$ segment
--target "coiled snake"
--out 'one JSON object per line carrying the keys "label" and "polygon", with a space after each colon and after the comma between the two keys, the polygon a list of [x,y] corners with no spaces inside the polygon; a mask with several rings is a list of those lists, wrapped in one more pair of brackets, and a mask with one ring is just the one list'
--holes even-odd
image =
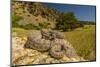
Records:
{"label": "coiled snake", "polygon": [[74,49],[69,43],[69,41],[68,43],[65,39],[64,41],[64,37],[62,33],[57,31],[49,31],[45,29],[42,29],[44,30],[33,32],[31,32],[28,36],[27,41],[25,45],[26,48],[29,48],[37,50],[43,52],[44,51],[48,51],[51,56],[58,59],[62,58],[64,55],[64,54],[69,57],[76,57],[77,55]]}

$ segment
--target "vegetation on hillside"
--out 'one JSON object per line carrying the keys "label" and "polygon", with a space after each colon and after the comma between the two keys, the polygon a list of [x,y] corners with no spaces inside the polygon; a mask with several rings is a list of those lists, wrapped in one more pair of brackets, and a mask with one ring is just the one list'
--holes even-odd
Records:
{"label": "vegetation on hillside", "polygon": [[[36,3],[26,2],[28,3],[23,2],[19,2],[15,1],[16,2],[12,2],[13,8],[12,8],[14,15],[13,14],[12,18],[14,17],[19,18],[16,20],[14,20],[14,22],[12,20],[13,24],[13,26],[14,28],[16,24],[16,28],[17,27],[21,27],[25,29],[36,29],[38,30],[44,28],[52,28],[48,26],[52,24],[56,27],[53,28],[57,30],[68,31],[69,29],[72,30],[76,28],[84,26],[82,25],[84,24],[80,23],[73,12],[60,12],[53,8],[48,7],[45,5],[40,3]],[[32,18],[36,20],[35,22],[33,19],[33,22],[29,24],[25,25],[20,25],[17,23],[19,19],[20,17],[24,17],[22,18],[27,17],[31,17],[32,16],[36,17],[41,16],[42,18],[41,20],[45,18],[45,20],[48,20],[43,22],[39,20],[41,19],[39,17],[38,19]],[[51,24],[48,24],[48,22],[51,22]],[[24,22],[23,23],[23,24],[26,23],[26,21]],[[27,20],[30,20],[28,18],[27,18]],[[29,22],[27,21],[27,22],[28,24]],[[36,22],[35,24],[33,23]],[[16,21],[16,23],[15,22]]]}
{"label": "vegetation on hillside", "polygon": [[21,18],[22,20],[22,18],[14,14],[12,14],[12,27],[19,27],[18,23],[16,22],[19,21]]}
{"label": "vegetation on hillside", "polygon": [[[69,12],[67,13],[63,13],[61,14],[59,19],[56,20],[58,21],[55,25],[55,29],[64,31],[68,31],[69,29],[72,30],[79,27],[83,27],[83,24],[78,21],[73,12]],[[21,25],[20,26],[17,22],[22,19],[21,17],[16,15],[17,14],[12,14],[12,27],[18,27],[23,28],[28,30],[31,29],[35,29],[39,30],[43,28],[48,28],[49,24],[50,23],[44,23],[46,22],[42,23],[39,23],[38,26],[31,24]],[[24,23],[24,22],[23,21],[23,23]]]}

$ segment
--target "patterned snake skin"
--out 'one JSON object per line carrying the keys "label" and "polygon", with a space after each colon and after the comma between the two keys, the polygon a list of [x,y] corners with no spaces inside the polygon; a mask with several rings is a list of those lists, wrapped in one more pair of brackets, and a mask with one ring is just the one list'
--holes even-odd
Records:
{"label": "patterned snake skin", "polygon": [[50,31],[43,29],[43,30],[35,32],[30,33],[28,36],[27,41],[25,45],[26,48],[29,48],[37,50],[42,52],[43,51],[48,51],[51,56],[58,59],[62,58],[64,55],[64,54],[69,57],[73,57],[77,56],[77,55],[74,49],[69,43],[68,41],[67,43],[65,39],[64,41],[64,37],[62,33],[60,32],[54,31]]}

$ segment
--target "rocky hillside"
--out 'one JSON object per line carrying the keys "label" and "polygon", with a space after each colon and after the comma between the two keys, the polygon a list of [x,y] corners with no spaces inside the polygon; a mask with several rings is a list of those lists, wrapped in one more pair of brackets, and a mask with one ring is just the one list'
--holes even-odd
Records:
{"label": "rocky hillside", "polygon": [[61,13],[56,10],[52,8],[50,8],[43,4],[36,2],[37,3],[32,2],[18,1],[13,1],[12,4],[12,13],[23,18],[24,19],[22,19],[18,22],[16,23],[23,25],[30,24],[30,23],[34,25],[39,25],[39,23],[43,23],[41,24],[47,23],[49,27],[53,27],[52,28],[54,27],[56,22],[57,22],[57,18],[59,18],[59,14]]}

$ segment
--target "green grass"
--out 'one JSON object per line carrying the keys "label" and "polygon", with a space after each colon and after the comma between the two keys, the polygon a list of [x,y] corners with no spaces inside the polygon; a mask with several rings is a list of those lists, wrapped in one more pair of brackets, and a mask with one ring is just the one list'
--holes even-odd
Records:
{"label": "green grass", "polygon": [[88,60],[95,60],[95,44],[96,46],[95,41],[96,41],[95,38],[95,25],[86,25],[82,28],[79,28],[73,31],[67,32],[65,32],[65,36],[67,40],[71,43],[76,50],[78,54],[79,55],[83,57]]}
{"label": "green grass", "polygon": [[23,37],[28,35],[28,33],[32,31],[32,32],[37,30],[26,30],[22,28],[12,28],[12,32],[16,32],[19,37]]}
{"label": "green grass", "polygon": [[28,31],[24,29],[20,28],[12,28],[12,32],[16,32],[18,36],[26,36]]}

